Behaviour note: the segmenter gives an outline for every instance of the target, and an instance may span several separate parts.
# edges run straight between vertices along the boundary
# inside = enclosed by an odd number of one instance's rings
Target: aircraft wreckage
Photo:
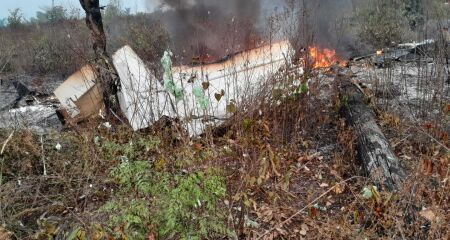
[[[292,49],[288,41],[281,41],[273,44],[238,53],[222,61],[210,64],[194,66],[172,66],[171,51],[166,51],[161,61],[164,68],[164,76],[162,80],[157,79],[133,50],[128,46],[123,47],[113,54],[112,59],[119,76],[121,85],[118,97],[121,109],[131,126],[135,131],[149,127],[163,117],[177,118],[182,120],[190,135],[200,135],[208,125],[217,123],[230,116],[230,105],[236,105],[243,101],[245,97],[255,93],[262,79],[275,73],[289,62]],[[70,121],[75,121],[95,115],[102,111],[103,107],[100,84],[97,83],[95,74],[92,66],[86,65],[71,76],[53,92],[60,102],[64,118]]]

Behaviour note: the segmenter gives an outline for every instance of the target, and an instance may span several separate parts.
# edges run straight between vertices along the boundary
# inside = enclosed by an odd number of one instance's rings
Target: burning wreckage
[[[208,64],[201,64],[193,66],[172,66],[172,52],[166,51],[161,61],[164,70],[163,79],[158,79],[130,47],[126,45],[113,54],[112,59],[120,80],[120,88],[118,92],[118,98],[121,111],[131,127],[136,131],[150,127],[164,117],[179,119],[191,137],[201,135],[209,126],[216,126],[232,116],[238,106],[252,96],[256,96],[265,81],[280,72],[303,74],[303,66],[309,66],[315,69],[324,69],[317,72],[326,79],[321,79],[320,84],[330,85],[335,79],[339,84],[339,92],[348,98],[348,103],[345,107],[344,116],[356,132],[359,152],[366,171],[376,182],[380,182],[388,188],[394,190],[401,184],[405,176],[397,158],[377,123],[375,111],[366,104],[366,93],[359,84],[371,86],[370,69],[364,67],[368,61],[381,68],[389,64],[376,64],[380,61],[410,61],[405,59],[414,59],[418,53],[426,57],[428,47],[434,43],[430,40],[422,43],[402,44],[397,49],[381,51],[371,55],[353,59],[351,64],[339,58],[334,50],[309,47],[299,59],[298,65],[292,64],[294,53],[289,41],[282,41],[237,53],[224,60]],[[70,123],[76,123],[81,120],[102,115],[104,107],[101,87],[97,80],[93,66],[86,65],[57,87],[53,94],[38,94],[26,84],[19,82],[13,86],[0,84],[2,92],[10,91],[19,94],[17,98],[12,97],[6,98],[9,102],[0,106],[3,109],[13,106],[10,110],[0,111],[0,128],[34,126],[41,130],[49,126],[62,126],[55,123],[57,108],[61,119]],[[419,98],[421,94],[408,86],[406,98]],[[337,66],[338,74],[325,74]],[[405,94],[399,94],[398,100],[403,102]],[[42,98],[46,98],[45,104],[41,103]],[[328,97],[329,93],[319,94]],[[356,78],[362,81],[356,83]]]
[[[254,95],[263,81],[283,68],[289,67],[294,54],[289,41],[281,41],[272,44],[237,53],[224,60],[207,64],[172,66],[172,53],[167,50],[161,60],[164,70],[164,79],[157,79],[133,50],[128,46],[124,46],[113,54],[112,59],[120,79],[120,89],[118,96],[121,109],[128,122],[135,131],[149,127],[163,117],[181,119],[191,136],[200,135],[207,126],[218,124],[232,115],[231,109],[243,102],[246,97]],[[101,88],[97,81],[93,66],[86,65],[69,77],[63,83],[42,79],[38,81],[26,79],[9,84],[1,83],[2,100],[0,104],[0,128],[21,128],[28,127],[40,131],[50,128],[58,128],[62,126],[59,119],[69,123],[74,123],[101,114],[104,108]],[[420,43],[400,44],[397,48],[381,50],[376,53],[351,59],[355,62],[369,59],[376,66],[383,67],[394,61],[403,61],[408,62],[427,55],[428,49],[433,48],[434,40],[427,40]],[[313,59],[313,68],[331,67],[332,64],[346,65],[348,61],[341,61],[333,50],[310,47],[306,53]],[[54,85],[59,85],[53,93]]]
[[[231,109],[240,104],[246,97],[254,95],[263,81],[284,67],[288,67],[294,54],[289,41],[281,41],[272,44],[237,53],[224,60],[207,64],[172,66],[172,53],[167,50],[161,60],[164,70],[164,79],[157,79],[133,50],[128,46],[124,46],[113,54],[112,59],[120,79],[120,89],[118,96],[121,109],[128,122],[135,131],[149,127],[163,117],[181,119],[191,136],[200,135],[208,125],[218,124],[232,115]],[[24,80],[0,85],[3,99],[0,106],[0,128],[19,128],[30,127],[39,131],[62,126],[59,119],[69,123],[74,123],[101,114],[104,108],[101,87],[97,82],[94,66],[86,65],[66,79],[63,83],[45,80],[36,81]],[[397,48],[381,50],[376,53],[365,56],[354,58],[354,62],[369,59],[376,66],[383,67],[394,61],[411,61],[426,54],[436,41],[427,40],[420,43],[400,44]],[[307,52],[313,60],[313,68],[331,67],[331,63],[343,66],[348,62],[341,61],[333,50],[310,47]],[[55,85],[59,85],[53,93],[51,89],[55,89]]]
[[[166,51],[161,61],[164,68],[164,76],[162,80],[158,80],[139,57],[129,46],[125,46],[114,53],[112,57],[114,66],[120,78],[120,89],[118,96],[120,107],[128,122],[135,131],[149,127],[163,117],[182,119],[191,137],[201,134],[207,126],[219,123],[231,115],[230,109],[242,102],[246,96],[256,93],[262,78],[274,74],[281,68],[289,63],[292,49],[288,41],[281,41],[271,45],[267,45],[247,51],[240,52],[222,61],[204,65],[190,66],[172,66],[171,51]],[[42,130],[55,126],[60,127],[61,123],[55,124],[58,118],[69,123],[75,123],[81,120],[100,115],[104,108],[100,85],[96,80],[96,75],[92,66],[86,65],[69,77],[54,90],[54,97],[50,94],[45,95],[52,99],[43,104],[37,99],[32,103],[23,107],[11,109],[12,106],[8,105],[10,110],[3,111],[0,117],[2,123],[1,128],[15,128],[32,127]],[[21,95],[28,97],[30,91],[26,90]],[[13,87],[9,86],[6,91]]]

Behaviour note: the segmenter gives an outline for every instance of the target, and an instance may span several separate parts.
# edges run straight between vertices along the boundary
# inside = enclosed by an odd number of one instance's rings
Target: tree
[[[404,14],[408,21],[410,26],[413,30],[417,28],[423,24],[424,22],[423,8],[422,4],[423,4],[421,0],[402,0],[404,5]]]
[[[40,11],[36,12],[36,17],[30,20],[31,22],[42,23],[54,23],[63,21],[67,19],[68,19],[68,17],[67,10],[62,6],[55,6],[45,10],[44,12]]]
[[[92,37],[94,42],[93,47],[97,57],[95,67],[96,65],[98,79],[97,80],[100,84],[103,90],[103,100],[108,118],[112,119],[113,116],[121,113],[117,95],[119,83],[119,80],[117,72],[112,64],[106,49],[106,36],[104,30],[101,9],[99,5],[99,0],[79,0],[82,7],[86,14],[86,23],[91,32]]]
[[[5,27],[7,24],[7,19],[5,18],[1,19],[0,20],[0,27]]]
[[[62,6],[54,6],[46,11],[46,15],[49,22],[53,23],[63,21],[67,19],[67,13],[66,9]]]
[[[12,10],[9,11],[9,15],[7,18],[7,23],[8,27],[15,28],[16,28],[22,25],[24,20],[23,14],[20,8],[15,8],[17,9]]]
[[[363,8],[357,13],[359,21],[359,37],[365,42],[377,48],[389,47],[404,40],[410,31],[408,21],[404,14],[403,7],[404,6],[402,2],[395,0],[375,0],[370,2],[367,6]]]
[[[125,15],[126,15],[126,11],[122,8],[121,1],[119,0],[110,0],[105,9],[104,14],[104,18],[106,22],[109,22],[115,18],[118,17]]]

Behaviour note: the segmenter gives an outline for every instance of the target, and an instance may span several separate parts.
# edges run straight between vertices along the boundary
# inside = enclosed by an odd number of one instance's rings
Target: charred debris
[[[126,46],[116,52],[113,56],[114,67],[119,70],[120,83],[123,87],[119,100],[121,109],[125,114],[125,118],[120,120],[130,123],[134,130],[148,127],[164,115],[171,117],[179,117],[187,119],[194,117],[201,118],[202,113],[196,110],[196,98],[192,93],[193,89],[202,85],[202,89],[205,95],[214,96],[206,101],[212,103],[216,102],[214,95],[220,94],[223,102],[211,107],[218,111],[217,119],[225,119],[229,115],[225,109],[231,100],[239,102],[243,96],[237,96],[239,93],[231,93],[225,97],[221,92],[230,81],[234,81],[247,84],[246,88],[251,87],[256,87],[262,79],[275,74],[280,70],[288,68],[296,68],[302,71],[303,66],[292,64],[293,49],[289,42],[281,41],[271,45],[266,45],[246,51],[241,51],[233,55],[228,55],[218,60],[210,61],[193,58],[193,65],[171,66],[170,74],[175,83],[184,87],[183,91],[187,93],[186,100],[191,102],[181,104],[165,85],[164,80],[156,78],[147,68],[144,63],[130,47]],[[0,91],[2,95],[0,108],[1,128],[7,128],[13,126],[22,128],[31,127],[61,129],[63,123],[75,123],[93,117],[101,115],[104,110],[101,87],[96,76],[95,66],[88,64],[63,81],[56,77],[34,78],[27,76],[18,77],[13,79],[1,79]],[[433,62],[432,55],[436,42],[431,39],[416,43],[408,43],[400,44],[394,48],[379,50],[372,54],[350,58],[349,64],[368,61],[380,68],[388,67],[393,62]],[[322,58],[327,68],[327,61],[332,60],[336,52],[325,50]],[[138,119],[133,119],[135,114],[130,112],[130,107],[136,112],[140,112]],[[191,130],[198,128],[195,133],[201,133],[203,127],[191,127]],[[144,92],[148,95],[133,95],[133,91]],[[314,57],[317,53],[313,50],[308,52]],[[156,101],[160,101],[160,105],[150,106]],[[206,82],[212,87],[206,88]],[[238,90],[244,86],[236,86]],[[189,112],[189,114],[180,114],[182,112]],[[33,119],[29,123],[26,119]],[[144,116],[153,116],[148,119]],[[33,116],[26,117],[29,113]],[[251,72],[252,78],[248,77]],[[334,64],[339,64],[337,60]]]

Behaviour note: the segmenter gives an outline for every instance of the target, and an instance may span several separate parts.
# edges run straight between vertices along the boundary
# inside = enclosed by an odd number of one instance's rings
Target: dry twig
[[[358,176],[354,176],[352,177],[347,179],[340,182],[336,184],[332,187],[330,188],[318,197],[312,201],[304,207],[295,213],[285,220],[268,230],[263,234],[256,239],[259,240],[263,238],[266,235],[270,233],[281,226],[289,222],[294,218],[303,212],[303,211],[312,206],[319,200],[335,189],[338,186],[345,183],[357,178],[363,178],[365,177]]]
[[[5,149],[7,144],[8,144],[8,143],[12,138],[14,134],[14,130],[5,141],[3,144],[2,148],[0,152],[0,155],[3,155]]]

